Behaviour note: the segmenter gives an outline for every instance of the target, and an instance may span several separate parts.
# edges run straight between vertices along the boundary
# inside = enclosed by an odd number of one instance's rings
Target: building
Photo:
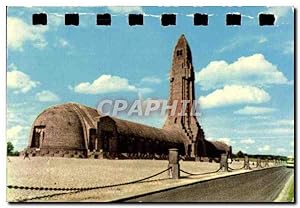
[[[173,105],[176,100],[177,102],[177,106],[176,111],[174,116],[171,115],[171,111],[168,112],[168,116],[163,128],[168,129],[176,127],[178,129],[183,132],[183,133],[189,142],[185,145],[185,153],[191,157],[195,157],[199,155],[206,155],[206,150],[204,142],[204,132],[197,120],[196,116],[192,113],[192,106],[195,99],[195,89],[194,84],[195,78],[193,66],[192,61],[192,56],[190,48],[188,42],[183,34],[179,39],[173,52],[173,58],[172,65],[169,78],[170,85],[169,98],[169,105]],[[187,116],[183,116],[179,115],[182,109],[186,109]],[[183,101],[189,101],[184,108]]]
[[[31,130],[27,150],[30,152],[31,156],[49,156],[72,157],[84,158],[88,156],[87,151],[89,147],[89,141],[96,136],[96,132],[97,122],[100,116],[97,111],[97,110],[86,106],[74,103],[67,103],[48,108],[38,115],[33,124]]]
[[[33,156],[52,156],[88,158],[103,158],[136,159],[140,158],[149,159],[166,159],[167,157],[169,148],[178,148],[181,156],[186,159],[197,160],[212,159],[219,158],[222,153],[231,154],[231,147],[222,142],[211,142],[206,140],[204,132],[192,111],[195,98],[195,89],[194,85],[195,77],[193,68],[191,51],[186,39],[183,34],[179,39],[173,52],[173,57],[169,80],[170,82],[169,105],[177,105],[176,111],[174,115],[169,111],[164,125],[161,129],[132,122],[109,116],[100,116],[96,109],[74,103],[68,103],[48,108],[37,117],[32,127],[29,139],[29,144],[26,150]],[[177,115],[184,109],[185,115]],[[189,101],[186,105],[183,101]]]

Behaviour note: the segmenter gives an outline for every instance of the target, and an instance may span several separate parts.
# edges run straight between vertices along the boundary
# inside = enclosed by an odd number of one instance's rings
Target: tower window
[[[177,56],[181,56],[182,54],[182,50],[177,50]]]

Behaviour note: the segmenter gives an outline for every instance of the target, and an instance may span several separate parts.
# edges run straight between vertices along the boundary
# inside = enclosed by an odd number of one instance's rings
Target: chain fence
[[[220,171],[221,170],[221,166],[220,168],[214,171],[202,173],[191,173],[184,170],[180,169],[180,172],[182,172],[189,175],[195,175],[193,176],[200,175],[204,175],[216,173]]]
[[[43,191],[63,191],[65,192],[56,193],[28,198],[17,200],[17,202],[24,202],[37,199],[46,198],[52,197],[60,195],[76,193],[84,191],[94,190],[96,189],[109,188],[127,185],[142,182],[149,179],[153,178],[166,172],[172,169],[172,167],[169,167],[155,174],[136,180],[133,181],[116,184],[108,185],[104,185],[92,187],[63,188],[51,187],[46,187],[28,186],[8,185],[7,186],[8,189],[30,190]],[[201,173],[191,173],[182,169],[179,169],[179,171],[188,175],[189,176],[193,176],[206,175],[215,173],[219,172],[222,168],[222,165],[221,167],[214,171],[207,172]],[[238,168],[233,168],[228,166],[228,170],[241,170],[245,168],[245,163],[242,167]],[[249,170],[253,169],[249,164]]]
[[[166,172],[170,170],[172,168],[170,167],[166,169],[150,176],[140,179],[128,182],[121,183],[117,184],[108,185],[91,187],[71,188],[65,188],[45,187],[40,187],[26,186],[8,185],[7,188],[12,189],[30,190],[45,191],[71,191],[69,192],[58,193],[41,196],[40,196],[29,198],[18,200],[18,202],[23,202],[35,199],[37,199],[59,195],[67,194],[71,193],[75,193],[83,191],[93,190],[97,189],[108,188],[126,185],[137,183],[153,178]]]
[[[245,168],[245,165],[241,166],[243,167],[237,168],[233,168],[229,166],[228,165],[228,169],[233,171],[234,170],[241,170]],[[250,168],[250,167],[249,166],[249,168]]]

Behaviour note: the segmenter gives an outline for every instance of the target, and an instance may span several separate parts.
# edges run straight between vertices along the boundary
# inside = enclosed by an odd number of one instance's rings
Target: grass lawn
[[[294,200],[294,179],[291,184],[290,182],[290,185],[288,191],[287,201],[289,202],[293,202]]]

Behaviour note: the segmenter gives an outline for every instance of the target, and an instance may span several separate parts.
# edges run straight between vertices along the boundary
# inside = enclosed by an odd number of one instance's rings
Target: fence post
[[[256,167],[258,168],[262,168],[261,163],[261,159],[258,157],[256,161]]]
[[[248,156],[244,156],[244,168],[245,170],[249,170],[250,169],[249,160]]]
[[[228,155],[226,154],[222,154],[221,156],[220,165],[220,169],[225,172],[228,172]]]
[[[176,148],[173,148],[169,149],[169,161],[168,168],[172,167],[171,168],[169,171],[169,177],[173,179],[179,179],[180,175],[180,173],[179,158],[178,149]]]

